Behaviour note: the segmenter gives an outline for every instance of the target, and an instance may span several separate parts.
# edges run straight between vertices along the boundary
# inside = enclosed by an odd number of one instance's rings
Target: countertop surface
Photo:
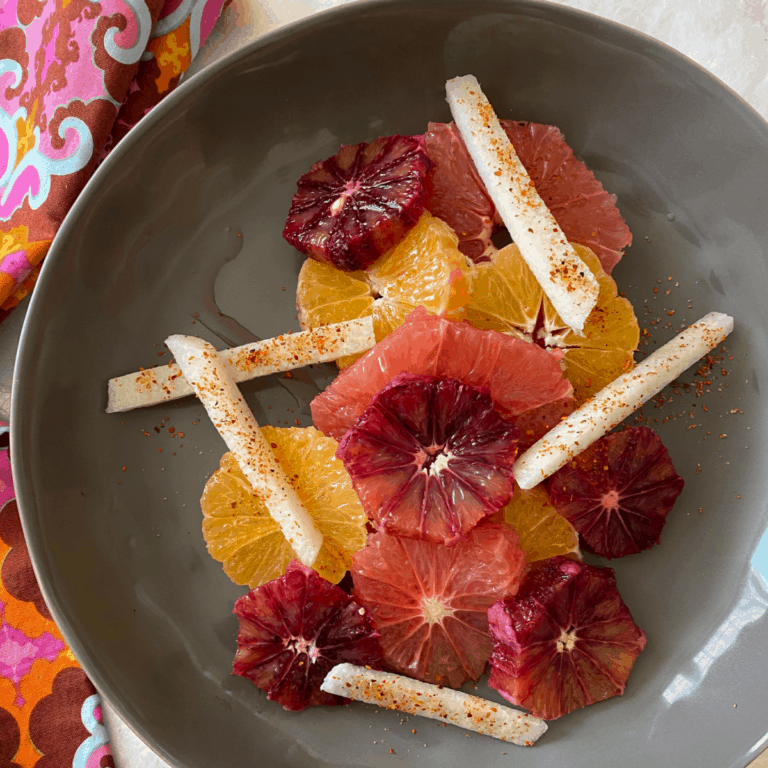
[[[560,4],[583,10],[621,23],[658,39],[680,51],[717,76],[755,108],[764,118],[768,120],[768,0],[623,0],[568,0]],[[227,8],[188,73],[187,77],[270,30],[318,11],[342,4],[344,0],[234,0]],[[105,711],[117,768],[168,768],[168,764],[142,743],[107,705]],[[9,420],[14,361],[26,309],[26,300],[0,327],[0,418]],[[753,761],[751,768],[768,768],[768,751]]]

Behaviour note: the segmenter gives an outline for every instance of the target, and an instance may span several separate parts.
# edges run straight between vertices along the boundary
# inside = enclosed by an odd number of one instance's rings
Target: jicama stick
[[[733,317],[713,312],[687,328],[628,372],[617,378],[546,434],[517,460],[512,469],[516,480],[521,489],[530,489],[551,475],[609,431],[681,374],[704,355],[722,342],[733,329]]]
[[[314,563],[323,539],[276,459],[270,446],[264,438],[257,422],[234,382],[228,368],[212,345],[194,337],[176,335],[168,338],[166,343],[229,449],[234,455],[241,469],[254,491],[264,503],[273,519],[278,523],[285,537],[302,563],[308,567]]]
[[[543,720],[511,708],[462,692],[422,682],[397,674],[373,670],[344,662],[332,668],[321,685],[323,691],[379,706],[454,724],[460,727],[522,746],[531,746],[547,729],[547,725]]]
[[[599,288],[596,278],[572,247],[539,194],[476,79],[472,75],[449,80],[446,85],[447,98],[454,120],[486,189],[522,256],[564,322],[575,331],[581,332],[588,316],[596,304]]]
[[[332,361],[344,356],[365,352],[376,344],[371,316],[289,334],[221,351],[220,354],[227,362],[233,378],[237,383],[273,373],[287,371],[300,367]],[[191,395],[193,391],[176,364],[171,363],[111,379],[108,383],[108,413],[121,412],[153,405]]]

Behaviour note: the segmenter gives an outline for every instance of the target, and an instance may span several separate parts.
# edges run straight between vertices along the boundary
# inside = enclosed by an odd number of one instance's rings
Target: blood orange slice
[[[526,411],[513,419],[519,431],[519,453],[521,454],[533,445],[562,420],[571,414],[575,409],[574,399],[569,395]]]
[[[502,125],[541,196],[569,240],[590,247],[596,254],[608,275],[621,258],[624,250],[631,242],[632,236],[616,205],[616,198],[606,191],[585,164],[577,160],[557,127],[525,122],[502,120]],[[454,228],[460,239],[460,250],[476,261],[488,260],[495,250],[490,237],[500,224],[493,206],[472,166],[472,162],[454,124],[430,123],[424,138],[428,153],[434,164],[428,182],[427,209]]]
[[[396,244],[417,221],[423,210],[425,193],[424,178],[431,164],[419,138],[394,135],[376,139],[373,143],[343,146],[337,155],[317,163],[300,179],[289,212],[283,235],[287,241],[304,253],[348,271],[363,269]]]
[[[378,634],[367,611],[343,590],[318,576],[316,572],[294,560],[288,566],[284,575],[253,590],[236,601],[234,611],[239,621],[238,646],[233,666],[233,673],[249,679],[268,694],[268,699],[279,702],[285,709],[298,711],[308,706],[346,704],[348,699],[321,691],[320,687],[326,675],[337,663],[349,663],[379,667],[381,656]]]
[[[598,568],[558,555],[527,576],[516,596],[497,602],[488,611],[490,633],[494,646],[489,684],[511,702],[544,719],[555,719],[573,710],[623,693],[633,664],[647,642],[644,632],[637,626],[617,590],[613,569]]]
[[[648,427],[637,427],[604,436],[549,478],[548,488],[551,500],[557,510],[572,523],[580,535],[584,549],[609,559],[637,553],[658,544],[667,515],[684,487],[684,481],[675,470],[667,450],[656,433]]]
[[[365,409],[373,396],[396,375],[403,372],[458,379],[466,384],[488,388],[497,410],[505,416],[514,417],[540,405],[569,396],[572,386],[565,380],[556,356],[536,346],[499,332],[480,330],[469,325],[430,315],[421,307],[408,315],[404,323],[353,365],[342,372],[310,405],[315,426],[326,434],[340,440]]]
[[[487,610],[496,601],[515,594],[525,571],[524,557],[515,532],[495,525],[485,524],[474,529],[467,538],[451,547],[379,533],[371,535],[366,547],[354,555],[351,569],[355,594],[372,614],[379,631],[384,663],[388,668],[423,681],[455,687],[469,679],[476,680],[483,673],[492,645],[487,629]]]
[[[487,389],[464,384],[457,380],[403,373],[398,375],[373,398],[361,416],[341,441],[336,455],[343,461],[364,509],[377,528],[401,535],[450,544],[463,537],[482,520],[495,512],[509,500],[513,490],[512,468],[517,452],[517,428],[498,414]]]

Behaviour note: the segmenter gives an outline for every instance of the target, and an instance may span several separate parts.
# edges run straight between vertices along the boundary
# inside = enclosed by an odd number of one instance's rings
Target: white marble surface
[[[713,73],[755,107],[768,120],[768,0],[565,0],[561,4],[581,9],[621,23],[661,40],[682,52]],[[225,12],[190,70],[191,74],[275,27],[342,3],[346,0],[235,0]],[[117,768],[168,768],[168,764],[155,755],[137,738],[109,707],[105,707],[107,724],[110,731]],[[3,405],[9,398],[13,357],[12,352],[7,360],[0,354],[0,418],[7,409]],[[5,338],[18,332],[23,311],[18,311],[18,318],[12,318],[0,327],[0,350],[6,347]],[[768,753],[753,762],[753,768],[768,768]]]

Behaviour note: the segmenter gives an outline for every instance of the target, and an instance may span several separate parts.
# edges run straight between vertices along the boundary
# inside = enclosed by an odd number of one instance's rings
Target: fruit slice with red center
[[[483,673],[492,645],[487,629],[487,610],[496,601],[516,593],[525,571],[525,559],[515,532],[497,525],[485,524],[474,529],[467,538],[450,547],[425,541],[403,538],[379,532],[370,536],[367,546],[354,555],[351,570],[355,595],[372,614],[378,630],[385,664],[388,668],[423,681],[457,688],[468,679],[475,680]]]
[[[466,384],[488,388],[498,411],[506,417],[515,417],[529,410],[553,401],[569,397],[572,390],[570,383],[565,379],[557,356],[536,346],[496,331],[478,329],[468,325],[432,315],[420,307],[408,315],[403,325],[391,333],[362,358],[346,369],[321,393],[311,403],[312,418],[316,427],[326,434],[340,440],[366,408],[372,397],[396,375],[403,372],[458,379]]]
[[[321,261],[326,261],[341,269],[349,271],[364,269],[397,243],[417,221],[424,208],[425,187],[423,182],[431,164],[419,138],[395,135],[379,138],[369,144],[344,145],[337,155],[315,164],[299,181],[283,232],[284,238],[297,249]]]
[[[544,719],[554,719],[576,709],[623,693],[632,666],[645,645],[646,636],[633,620],[617,590],[613,569],[598,568],[560,556],[550,559],[540,568],[530,573],[515,596],[493,604],[488,613],[490,634],[494,643],[489,684],[511,702]]]
[[[514,487],[511,469],[517,454],[517,428],[498,414],[487,389],[468,385],[456,380],[404,373],[397,376],[374,397],[362,415],[341,441],[336,455],[343,461],[364,509],[377,528],[402,535],[450,544],[463,537],[484,518],[492,514],[510,499]]]
[[[542,437],[576,409],[572,396],[567,396],[528,410],[513,419],[519,431],[519,443],[518,448],[520,455],[533,445]]]
[[[293,560],[282,576],[253,590],[236,601],[234,611],[240,622],[233,673],[248,678],[268,694],[268,699],[279,702],[287,710],[301,710],[308,706],[346,704],[348,699],[323,692],[320,687],[327,673],[337,664],[346,662],[379,668],[381,656],[378,634],[367,611],[340,588],[323,579],[313,570]]]
[[[578,531],[584,549],[609,559],[637,553],[658,544],[667,515],[684,487],[684,481],[675,470],[668,452],[655,432],[647,427],[635,427],[603,437],[553,475],[548,484],[550,498],[557,511],[568,519]]]
[[[519,121],[501,120],[502,125],[541,196],[569,241],[590,247],[599,258],[604,269],[609,275],[633,237],[615,204],[615,197],[606,191],[585,164],[577,160],[557,127]],[[428,178],[427,209],[453,227],[459,237],[461,251],[476,261],[487,261],[497,251],[490,237],[501,225],[493,205],[477,175],[470,158],[454,124],[430,123],[424,140],[434,167]]]

